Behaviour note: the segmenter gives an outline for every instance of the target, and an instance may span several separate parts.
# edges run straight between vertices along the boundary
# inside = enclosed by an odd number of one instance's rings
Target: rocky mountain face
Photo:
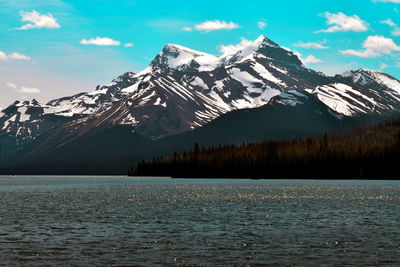
[[[346,116],[356,116],[362,114],[368,114],[372,115],[376,114],[385,115],[400,111],[400,82],[392,76],[378,71],[364,69],[360,69],[356,71],[348,71],[340,75],[334,76],[334,83],[327,84],[318,86],[313,89],[307,89],[306,91],[314,95],[326,105],[338,114]]]
[[[295,104],[297,98],[304,96],[301,92],[308,88],[313,88],[322,83],[328,83],[331,78],[306,68],[292,52],[281,47],[265,37],[261,37],[242,48],[227,55],[215,56],[199,52],[177,45],[168,44],[163,49],[154,59],[146,70],[133,76],[133,83],[119,91],[125,96],[108,109],[72,122],[64,126],[68,128],[65,132],[71,132],[76,128],[83,133],[87,131],[88,127],[78,127],[83,124],[92,127],[116,125],[131,125],[135,131],[142,135],[155,139],[188,131],[202,126],[225,113],[239,109],[258,107],[267,104],[275,95],[287,96],[287,103]]]
[[[291,51],[280,46],[262,35],[254,41],[245,43],[223,55],[216,56],[194,50],[177,45],[167,44],[144,71],[136,74],[127,72],[105,86],[98,86],[95,91],[58,99],[42,104],[35,101],[16,102],[3,110],[0,116],[0,145],[5,151],[15,139],[15,150],[19,150],[29,143],[43,148],[44,143],[52,144],[52,148],[61,147],[90,133],[97,132],[118,126],[129,127],[133,133],[152,140],[156,140],[188,132],[203,127],[213,120],[236,110],[252,109],[267,105],[277,105],[290,108],[313,104],[316,113],[330,116],[338,122],[352,118],[371,116],[387,116],[400,111],[400,81],[382,72],[362,69],[330,77],[305,67],[297,56]],[[31,143],[40,136],[40,141]],[[278,114],[272,119],[279,120]]]
[[[3,151],[3,155],[8,151],[4,151],[4,144],[1,140],[9,139],[8,150],[12,151],[20,149],[27,143],[31,141],[40,135],[57,126],[107,109],[119,100],[125,95],[120,89],[130,86],[134,81],[133,77],[135,74],[131,72],[127,72],[112,81],[109,85],[103,86],[98,86],[95,91],[88,93],[82,93],[53,100],[45,104],[38,103],[34,98],[32,101],[17,101],[0,112],[0,147]]]

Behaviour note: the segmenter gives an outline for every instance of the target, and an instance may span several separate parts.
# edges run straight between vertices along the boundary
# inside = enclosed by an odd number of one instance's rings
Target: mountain
[[[335,76],[335,82],[328,84],[318,86],[313,89],[307,89],[306,91],[316,96],[321,101],[339,114],[347,116],[356,116],[360,114],[389,114],[400,111],[400,81],[389,75],[378,71],[363,69],[355,71],[348,71],[340,75]]]
[[[36,162],[42,160],[62,162],[68,154],[72,162],[84,159],[99,163],[104,156],[107,162],[115,162],[114,158],[123,159],[125,165],[130,156],[134,160],[176,149],[185,149],[195,141],[215,145],[228,142],[239,142],[269,138],[277,139],[317,133],[333,129],[343,129],[391,116],[400,112],[400,82],[393,77],[378,71],[362,69],[331,77],[307,68],[293,52],[280,46],[263,35],[254,41],[243,42],[223,55],[216,56],[168,43],[143,72],[136,73],[125,73],[106,86],[98,86],[95,91],[50,101],[46,104],[40,104],[35,101],[15,103],[1,112],[0,122],[4,139],[0,139],[1,149],[6,150],[15,139],[17,152],[7,163]],[[126,137],[118,139],[118,134]],[[133,149],[137,155],[132,157]],[[107,151],[114,151],[106,156]],[[102,151],[97,154],[92,151]]]
[[[105,86],[98,86],[95,91],[88,93],[81,93],[71,96],[52,100],[45,104],[41,104],[34,99],[31,101],[17,101],[8,107],[2,110],[0,114],[0,141],[3,158],[10,151],[18,150],[41,134],[42,134],[55,127],[64,123],[78,119],[100,111],[106,110],[125,95],[121,89],[131,85],[135,74],[131,72],[127,72],[115,79],[109,84]],[[9,140],[8,150],[4,147],[6,142],[4,140]]]
[[[295,92],[314,87],[319,84],[329,82],[330,78],[304,67],[300,60],[292,52],[280,47],[266,37],[261,37],[234,52],[219,57],[199,52],[177,45],[167,44],[151,63],[147,69],[133,77],[133,83],[119,91],[126,95],[104,112],[97,112],[81,120],[77,120],[65,126],[69,132],[78,127],[82,133],[88,130],[77,126],[83,124],[104,127],[115,125],[131,125],[139,134],[155,139],[188,131],[202,126],[225,113],[238,109],[259,107],[268,103],[272,97],[291,91]],[[289,95],[290,99],[295,95]]]

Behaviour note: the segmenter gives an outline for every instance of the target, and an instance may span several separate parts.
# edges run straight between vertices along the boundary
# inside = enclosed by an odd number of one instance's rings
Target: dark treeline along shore
[[[372,126],[359,128],[344,132],[337,132],[306,138],[302,138],[280,141],[267,141],[255,143],[245,143],[238,145],[228,145],[205,148],[196,144],[192,150],[146,161],[140,162],[137,166],[130,169],[129,175],[136,176],[164,176],[194,178],[247,178],[264,179],[282,178],[345,179],[400,179],[399,167],[400,161],[400,119],[394,119]]]

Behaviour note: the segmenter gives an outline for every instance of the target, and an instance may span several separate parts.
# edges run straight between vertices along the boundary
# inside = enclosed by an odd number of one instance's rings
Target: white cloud
[[[132,43],[126,43],[125,42],[124,47],[128,47],[126,48],[131,47],[132,47],[135,45]]]
[[[327,20],[327,25],[334,25],[326,29],[320,30],[315,33],[324,32],[329,32],[327,33],[336,32],[345,32],[349,31],[360,32],[366,31],[368,28],[368,23],[360,19],[357,15],[349,16],[345,15],[344,13],[340,12],[336,14],[326,12],[324,15]]]
[[[349,49],[351,50],[340,50],[339,52],[344,55],[352,55],[365,58],[379,57],[380,55],[380,54],[372,50],[367,50],[369,49],[363,50],[355,50]]]
[[[365,42],[364,41],[363,47],[367,49],[371,49],[375,50],[384,54],[390,54],[392,50],[393,51],[400,51],[400,47],[395,44],[392,38],[386,38],[382,36],[374,35],[376,36],[369,36]]]
[[[397,26],[396,22],[395,24],[389,17],[389,19],[381,21],[380,22],[381,24],[385,24],[390,26],[393,27]]]
[[[394,28],[391,32],[391,35],[394,36],[400,36],[400,28],[398,27]]]
[[[384,63],[381,63],[380,68],[378,69],[382,70],[388,67],[388,65]]]
[[[242,37],[242,39],[240,43],[235,45],[221,45],[216,48],[224,55],[228,55],[236,53],[237,51],[242,49],[247,46],[252,42]]]
[[[7,84],[6,82],[6,87],[7,87],[15,89],[17,88],[17,85],[13,83],[9,82]]]
[[[363,46],[364,50],[350,50],[338,51],[341,53],[345,55],[352,55],[365,58],[378,57],[382,55],[383,54],[389,54],[393,51],[400,51],[400,46],[397,46],[391,38],[387,38],[382,36],[374,35],[376,36],[368,36],[368,38],[364,41]]]
[[[302,63],[306,65],[306,64],[315,63],[322,63],[323,61],[317,58],[313,55],[310,54],[310,55],[305,58],[303,58],[302,54],[300,52],[296,51],[292,52],[297,56]]]
[[[0,61],[7,61],[8,59],[8,57],[4,52],[0,51]]]
[[[20,93],[35,94],[41,93],[40,92],[40,90],[38,88],[34,87],[28,87],[22,86],[16,90]]]
[[[299,43],[294,44],[294,46],[309,49],[328,49],[329,47],[323,45],[328,41],[325,40],[321,42],[309,42],[305,43],[301,41],[297,42]]]
[[[36,94],[40,93],[40,91],[39,89],[35,87],[31,87],[21,86],[19,87],[15,84],[11,82],[7,82],[6,85],[6,87],[14,89],[18,92],[21,93],[32,94]]]
[[[303,62],[306,64],[311,63],[322,63],[323,61],[317,58],[313,55],[310,55],[306,57]]]
[[[31,57],[21,54],[17,52],[15,52],[13,53],[8,55],[9,60],[10,59],[21,60],[30,60],[31,58]]]
[[[30,60],[31,58],[31,57],[21,54],[17,52],[12,53],[8,55],[5,53],[1,51],[0,52],[0,61],[6,61],[10,59],[15,60]]]
[[[259,21],[257,24],[259,29],[263,30],[267,25],[264,21]]]
[[[20,11],[20,15],[22,16],[22,22],[30,22],[17,29],[21,30],[36,29],[43,28],[52,29],[56,29],[61,27],[57,22],[55,18],[49,13],[47,15],[45,14],[41,14],[34,10],[32,12],[28,12]]]
[[[107,37],[95,37],[97,38],[86,39],[82,39],[80,42],[81,44],[86,45],[90,45],[107,46],[118,46],[122,43],[119,41],[117,41]]]
[[[190,32],[194,30],[190,27],[183,27],[182,30],[188,32]]]
[[[232,21],[228,23],[228,22],[217,20],[213,20],[215,21],[206,21],[200,24],[195,25],[195,29],[199,31],[204,31],[208,32],[216,30],[230,30],[235,29],[239,27],[239,25],[232,22]]]
[[[400,36],[400,27],[390,19],[388,19],[386,20],[380,21],[381,24],[386,24],[394,28],[393,29],[391,32],[391,35],[394,36]]]

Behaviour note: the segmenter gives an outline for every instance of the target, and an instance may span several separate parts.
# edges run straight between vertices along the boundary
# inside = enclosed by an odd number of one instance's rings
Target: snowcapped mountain
[[[340,75],[334,76],[336,82],[318,86],[312,89],[306,89],[307,92],[314,95],[327,106],[339,114],[347,116],[356,116],[362,114],[376,114],[387,115],[391,113],[400,111],[400,81],[389,75],[379,71],[364,69],[360,69],[356,71],[348,71]]]
[[[16,102],[2,111],[0,115],[0,125],[2,134],[15,139],[18,149],[41,135],[41,141],[60,147],[89,133],[97,132],[117,126],[128,126],[136,134],[154,140],[183,133],[202,127],[220,116],[236,110],[251,109],[267,105],[297,107],[312,104],[318,114],[330,114],[334,120],[363,116],[386,115],[400,111],[400,83],[397,79],[381,72],[363,69],[355,71],[351,71],[331,77],[307,68],[293,52],[280,46],[263,35],[254,41],[244,41],[236,46],[230,46],[223,55],[217,56],[197,51],[176,44],[167,44],[145,70],[136,74],[127,72],[105,86],[98,86],[95,91],[58,99],[43,104],[33,101]]]
[[[41,134],[58,125],[107,109],[120,99],[125,95],[121,89],[131,85],[134,80],[133,78],[135,74],[131,72],[127,72],[115,79],[109,84],[105,86],[98,86],[95,91],[88,93],[81,93],[69,97],[65,97],[53,100],[45,104],[40,103],[34,99],[31,101],[17,101],[0,112],[0,128],[3,135],[12,136],[16,142],[16,147],[21,147],[27,142],[33,139]]]
[[[287,96],[288,103],[295,104],[294,99],[303,95],[304,89],[313,88],[322,83],[328,83],[330,78],[307,68],[303,65],[296,55],[261,35],[257,40],[248,43],[236,49],[232,49],[228,55],[216,56],[196,51],[177,45],[167,44],[146,69],[133,77],[134,83],[120,91],[127,95],[110,108],[64,126],[69,128],[64,132],[70,132],[78,128],[78,124],[95,125],[94,127],[116,125],[131,125],[139,134],[155,139],[188,131],[202,126],[225,113],[239,109],[259,107],[268,103],[276,95]],[[89,129],[85,127],[78,130],[82,134]]]

